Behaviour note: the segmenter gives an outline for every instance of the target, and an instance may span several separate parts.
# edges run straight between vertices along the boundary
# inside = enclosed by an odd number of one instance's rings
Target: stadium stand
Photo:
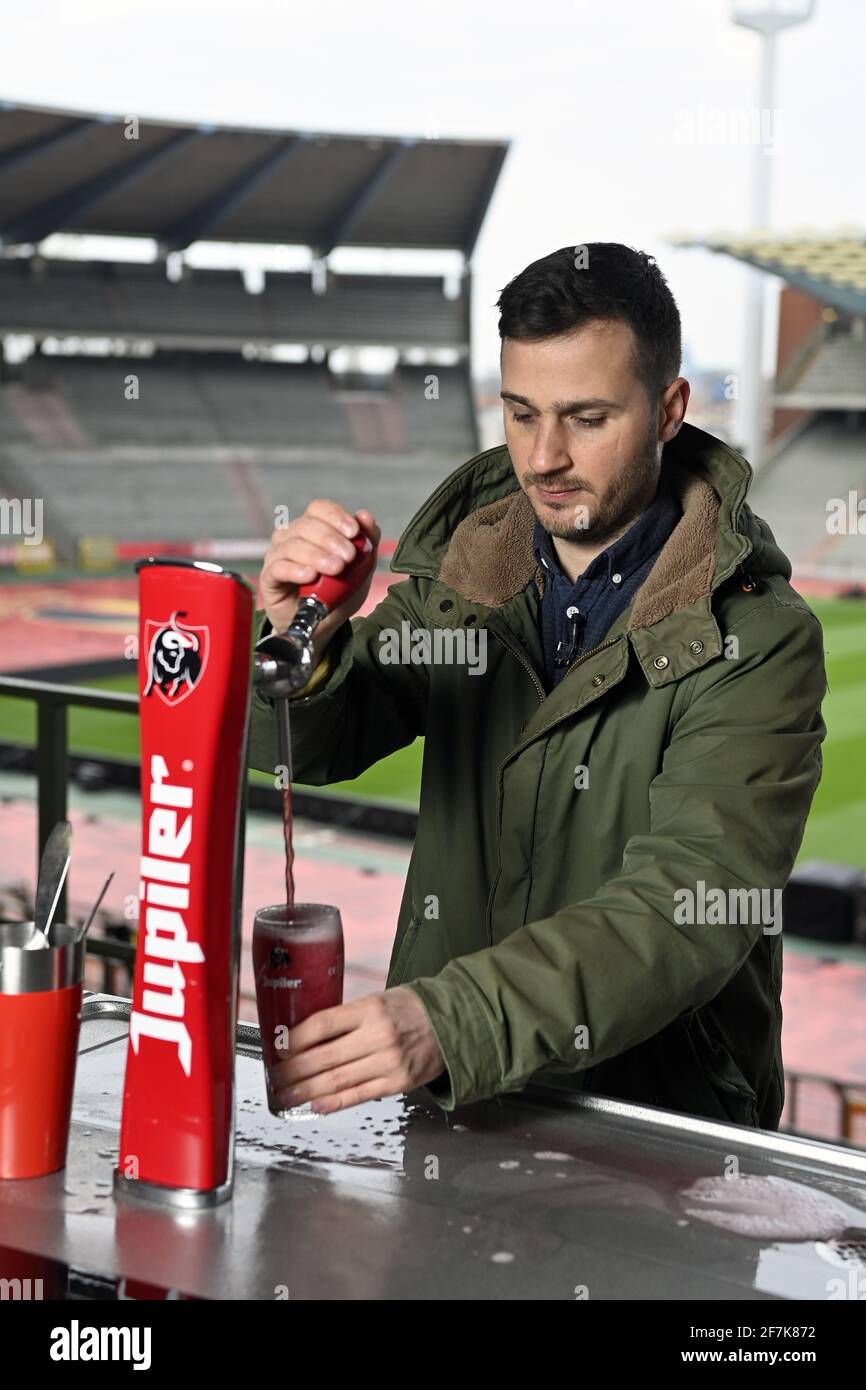
[[[772,531],[800,574],[825,573],[828,578],[853,581],[863,577],[864,536],[856,534],[829,535],[827,531],[828,501],[847,498],[850,489],[866,497],[866,457],[862,429],[853,426],[844,416],[830,414],[811,419],[755,477],[750,495],[750,504],[759,515],[772,518]],[[797,478],[796,487],[791,487],[790,478]]]
[[[684,234],[670,238],[675,245],[703,247],[739,260],[781,279],[776,375],[770,403],[769,445],[750,492],[750,503],[759,514],[771,518],[773,532],[794,563],[795,578],[824,580],[856,587],[866,582],[866,513],[855,510],[866,496],[866,240],[846,227],[833,237],[814,235],[782,238],[768,233],[743,238],[719,234],[699,240]],[[830,520],[843,503],[848,503],[849,526],[838,533]]]
[[[143,122],[132,140],[122,119],[6,105],[0,107],[0,160],[6,178],[0,224],[0,334],[33,343],[23,361],[0,360],[0,485],[46,501],[46,528],[63,560],[75,560],[78,542],[97,537],[123,542],[267,539],[277,504],[295,513],[322,492],[374,508],[386,536],[395,536],[440,479],[479,447],[469,370],[471,255],[507,149],[503,142],[318,135]],[[310,250],[309,272],[268,271],[256,285],[241,270],[194,269],[167,256],[201,239],[301,244]],[[459,274],[336,274],[326,259],[335,247],[410,248],[458,252]],[[58,230],[152,237],[157,249],[155,262],[54,259],[44,253],[43,238]],[[360,366],[363,348],[389,348],[395,367],[372,376]],[[350,349],[351,370],[335,370],[335,349]]]
[[[11,494],[44,497],[46,531],[55,536],[63,526],[74,537],[94,536],[146,541],[158,536],[164,540],[270,538],[275,507],[283,506],[296,516],[314,497],[324,495],[373,510],[385,536],[396,537],[412,514],[449,471],[463,462],[464,454],[445,455],[441,450],[359,456],[350,450],[292,449],[229,449],[219,445],[206,450],[169,446],[88,450],[9,450],[0,458],[0,480],[9,480]]]
[[[776,406],[794,409],[829,410],[866,410],[866,338],[856,337],[849,333],[835,332],[820,335],[795,375],[776,390]]]

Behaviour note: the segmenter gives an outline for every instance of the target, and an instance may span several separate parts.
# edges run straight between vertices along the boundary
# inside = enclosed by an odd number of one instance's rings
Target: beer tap
[[[313,581],[300,586],[298,607],[292,621],[283,633],[270,632],[259,639],[255,645],[253,661],[253,686],[274,703],[277,734],[278,761],[287,769],[287,781],[291,786],[292,774],[289,699],[307,684],[315,670],[314,633],[331,611],[346,601],[364,581],[375,563],[376,551],[367,535],[362,533],[351,540],[359,553],[339,575],[320,575]]]
[[[245,787],[251,686],[249,665],[236,657],[251,650],[254,619],[254,591],[241,576],[206,561],[153,556],[138,563],[142,835],[139,896],[140,914],[115,1190],[116,1195],[190,1209],[214,1206],[230,1198],[233,1183],[234,1091]],[[288,696],[305,687],[315,667],[314,633],[325,617],[351,596],[370,574],[377,552],[368,536],[357,536],[355,558],[338,576],[322,576],[300,588],[297,612],[285,632],[261,637],[254,651],[253,686],[274,699],[281,756],[291,775]]]

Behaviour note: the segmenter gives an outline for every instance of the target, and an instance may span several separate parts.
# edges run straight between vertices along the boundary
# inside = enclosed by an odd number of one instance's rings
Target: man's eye
[[[518,422],[526,422],[532,419],[533,417],[532,413],[520,413],[512,412],[512,420]]]
[[[607,417],[572,417],[582,426],[588,428],[598,427],[605,423]]]

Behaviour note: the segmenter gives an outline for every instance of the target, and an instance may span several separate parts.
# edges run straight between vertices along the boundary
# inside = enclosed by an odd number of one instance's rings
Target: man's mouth
[[[576,492],[580,490],[576,488],[562,489],[545,489],[536,484],[536,490],[540,498],[546,502],[556,502],[565,501]]]

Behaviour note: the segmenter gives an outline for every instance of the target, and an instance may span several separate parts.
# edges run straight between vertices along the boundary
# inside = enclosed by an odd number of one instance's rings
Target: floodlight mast
[[[781,30],[807,21],[814,14],[815,0],[732,0],[731,16],[734,23],[757,32],[761,38],[760,72],[758,98],[758,107],[761,135],[754,145],[750,218],[752,230],[762,232],[769,228],[772,160],[763,142],[763,119],[766,111],[768,120],[774,120],[776,38]],[[766,280],[765,272],[750,267],[748,271],[745,331],[739,397],[740,401],[739,436],[744,453],[755,468],[760,465],[765,443],[765,407],[763,385],[763,351]]]

